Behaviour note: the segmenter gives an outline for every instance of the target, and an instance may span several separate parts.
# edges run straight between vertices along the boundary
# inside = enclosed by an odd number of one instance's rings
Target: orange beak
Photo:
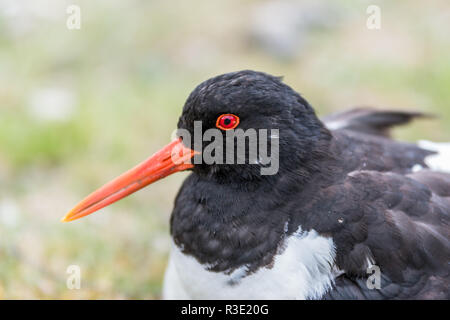
[[[62,222],[67,222],[75,220],[90,214],[127,196],[143,188],[148,185],[173,173],[189,169],[193,167],[190,161],[198,152],[184,146],[180,139],[172,142],[143,162],[135,167],[131,169],[92,193],[73,208],[62,220]]]

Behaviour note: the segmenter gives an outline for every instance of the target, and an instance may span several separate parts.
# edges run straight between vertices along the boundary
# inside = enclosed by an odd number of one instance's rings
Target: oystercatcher
[[[236,164],[185,161],[200,156],[204,146],[189,148],[183,139],[176,140],[142,163],[91,194],[64,217],[63,221],[71,221],[89,214],[138,190],[151,183],[177,171],[191,170],[176,198],[171,218],[171,233],[173,245],[164,281],[163,297],[170,299],[449,299],[450,250],[449,231],[450,199],[450,174],[433,170],[450,169],[449,145],[426,143],[417,145],[394,141],[389,138],[389,128],[424,115],[417,113],[380,111],[364,108],[350,111],[319,120],[309,103],[279,78],[264,73],[246,70],[217,76],[200,84],[188,97],[177,127],[194,134],[194,121],[201,121],[204,129],[217,128],[224,134],[236,129],[277,129],[279,134],[267,136],[267,140],[278,139],[279,170],[274,174],[262,175],[260,169],[266,165],[259,161]],[[182,161],[174,162],[172,155],[178,152]]]

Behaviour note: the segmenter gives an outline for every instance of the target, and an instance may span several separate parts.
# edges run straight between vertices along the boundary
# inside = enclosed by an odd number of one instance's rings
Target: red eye
[[[228,130],[233,129],[237,127],[239,123],[239,117],[235,115],[231,114],[223,114],[217,118],[216,125],[217,128],[224,130]]]

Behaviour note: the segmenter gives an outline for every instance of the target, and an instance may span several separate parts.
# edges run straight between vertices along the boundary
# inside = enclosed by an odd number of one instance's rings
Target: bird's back
[[[329,155],[316,164],[315,173],[302,185],[295,183],[302,172],[284,172],[273,184],[239,193],[229,185],[217,185],[194,173],[188,177],[177,197],[171,220],[171,229],[174,245],[165,282],[165,298],[330,299],[377,299],[448,298],[450,245],[448,224],[450,212],[450,175],[434,171],[428,159],[442,157],[436,150],[427,150],[416,145],[397,142],[388,137],[389,127],[405,123],[420,114],[363,112],[359,111],[330,119],[339,121],[339,126],[325,122],[331,129],[331,138],[327,151]],[[374,288],[367,284],[368,272],[375,268],[380,271],[380,288]],[[226,216],[224,210],[235,214]]]
[[[322,298],[331,299],[448,299],[450,279],[450,231],[449,227],[450,205],[450,174],[438,170],[447,169],[450,173],[450,163],[445,145],[433,144],[434,148],[427,150],[416,145],[397,142],[388,138],[388,129],[395,124],[403,124],[419,113],[393,113],[370,111],[358,109],[346,126],[345,120],[340,120],[340,128],[334,131],[337,143],[336,151],[342,164],[338,166],[344,168],[344,176],[339,182],[325,188],[323,198],[329,200],[335,197],[337,201],[332,210],[337,212],[339,226],[329,227],[321,232],[333,232],[337,250],[336,263],[341,272],[334,282],[333,288]],[[380,274],[379,289],[367,284],[367,279],[377,267]],[[361,123],[357,121],[358,115],[363,115]],[[343,198],[346,203],[340,203],[337,198]],[[364,123],[371,124],[365,127]]]

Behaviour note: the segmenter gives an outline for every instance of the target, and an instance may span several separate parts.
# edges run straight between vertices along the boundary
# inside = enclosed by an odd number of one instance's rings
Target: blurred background
[[[395,131],[396,138],[408,141],[423,140],[450,141],[450,4],[447,0],[423,1],[259,1],[255,0],[199,1],[38,0],[0,0],[0,299],[132,299],[160,299],[162,279],[170,246],[169,219],[174,197],[186,173],[174,175],[87,218],[63,225],[59,219],[87,194],[148,156],[169,142],[185,100],[195,85],[217,74],[244,69],[253,69],[284,77],[284,81],[305,96],[321,115],[356,106],[417,110],[436,114],[438,119],[421,121]],[[81,270],[81,289],[72,291],[66,287],[68,265],[78,265]],[[366,11],[369,5],[377,5],[381,11],[381,29],[369,29],[366,24],[371,14]],[[66,11],[70,4],[80,7],[81,29],[69,29],[66,24],[71,14]]]

